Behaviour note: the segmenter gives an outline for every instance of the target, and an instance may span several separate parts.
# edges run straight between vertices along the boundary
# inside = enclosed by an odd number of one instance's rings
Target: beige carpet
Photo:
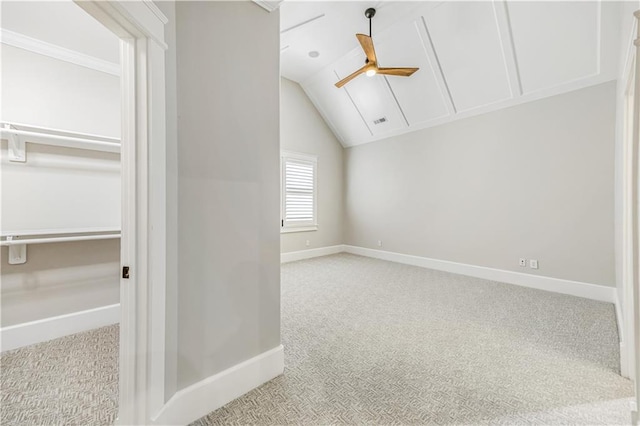
[[[282,336],[285,349],[285,374],[198,421],[195,425],[226,424],[467,424],[490,423],[513,424],[622,424],[630,421],[627,397],[632,395],[631,383],[618,375],[619,366],[618,339],[613,305],[584,299],[345,254],[341,254],[282,265]]]
[[[282,330],[286,368],[285,374],[197,421],[195,425],[222,424],[323,424],[624,424],[629,422],[628,398],[632,395],[631,383],[619,376],[617,333],[613,305],[346,254],[342,254],[282,265]],[[108,424],[115,418],[117,395],[117,327],[109,327],[1,354],[1,424]]]
[[[118,326],[111,326],[73,335],[43,343],[2,353],[0,357],[0,425],[108,425],[113,423],[117,415],[118,393],[118,379],[119,331]]]

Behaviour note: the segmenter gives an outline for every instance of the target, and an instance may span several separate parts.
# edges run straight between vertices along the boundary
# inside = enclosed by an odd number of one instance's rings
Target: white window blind
[[[316,157],[307,155],[291,153],[282,153],[282,160],[282,229],[288,229],[313,228],[317,225],[316,216],[316,173],[317,161]]]

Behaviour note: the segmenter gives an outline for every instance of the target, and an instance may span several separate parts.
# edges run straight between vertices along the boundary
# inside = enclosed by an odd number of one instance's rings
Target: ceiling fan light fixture
[[[371,77],[377,74],[409,77],[420,68],[395,67],[397,68],[379,67],[378,65],[372,38],[371,35],[371,25],[372,19],[376,12],[374,8],[370,8],[365,11],[365,16],[369,21],[369,35],[361,34],[355,34],[365,54],[366,58],[365,64],[359,69],[335,83],[336,88],[341,88],[350,81],[362,74]]]

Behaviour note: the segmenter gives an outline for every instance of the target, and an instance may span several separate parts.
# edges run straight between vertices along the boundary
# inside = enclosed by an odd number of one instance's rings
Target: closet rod
[[[118,234],[106,234],[92,235],[80,236],[58,237],[49,237],[25,239],[14,239],[1,241],[0,246],[9,246],[22,245],[37,244],[52,243],[67,242],[82,241],[97,240],[118,239],[122,236],[119,232]]]
[[[46,145],[81,149],[108,152],[120,153],[120,144],[116,142],[109,142],[84,138],[59,135],[28,131],[6,128],[1,128],[0,133],[3,139],[7,139],[11,137],[20,137],[29,143],[34,143]]]

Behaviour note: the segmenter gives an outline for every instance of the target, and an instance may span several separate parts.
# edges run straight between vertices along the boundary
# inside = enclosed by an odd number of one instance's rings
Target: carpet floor
[[[222,408],[196,421],[193,425],[380,424],[628,424],[631,382],[619,376],[618,339],[613,305],[595,301],[346,254],[282,264],[282,338],[285,349],[285,374],[246,394]],[[109,424],[115,419],[117,400],[117,325],[4,353],[0,356],[1,424]]]
[[[282,338],[285,351],[285,374],[197,421],[194,425],[258,424],[262,425],[299,424],[310,425],[325,424],[627,424],[631,421],[628,398],[633,395],[630,381],[619,376],[619,348],[614,306],[606,303],[346,254],[340,254],[282,265]]]
[[[0,425],[111,425],[117,417],[118,387],[119,327],[115,325],[68,336],[50,341],[5,352],[0,355]]]

